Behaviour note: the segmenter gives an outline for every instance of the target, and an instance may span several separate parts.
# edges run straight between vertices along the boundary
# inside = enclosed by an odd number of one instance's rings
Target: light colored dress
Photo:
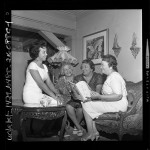
[[[104,113],[109,112],[117,112],[121,111],[125,112],[127,109],[128,104],[127,97],[126,85],[124,80],[121,75],[117,72],[112,72],[107,78],[103,85],[102,90],[102,94],[105,95],[116,93],[117,94],[122,94],[123,96],[121,100],[117,101],[108,102],[106,101],[92,101],[84,103],[82,103],[82,105],[85,111],[90,115],[92,119],[96,118]]]
[[[31,106],[27,104],[35,104],[35,106],[40,106],[41,100],[42,102],[42,104],[47,105],[57,105],[57,101],[55,100],[51,97],[47,95],[42,93],[42,91],[39,87],[36,82],[33,78],[29,70],[31,69],[38,70],[39,73],[43,81],[45,81],[48,77],[48,70],[46,65],[44,64],[43,63],[44,68],[40,68],[35,62],[31,62],[28,66],[26,72],[26,80],[23,90],[23,100],[26,106]],[[49,100],[49,103],[44,103],[47,102],[48,102]]]

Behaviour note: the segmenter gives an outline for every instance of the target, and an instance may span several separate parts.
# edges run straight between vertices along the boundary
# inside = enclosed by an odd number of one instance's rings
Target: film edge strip
[[[5,69],[6,67],[5,74],[5,93],[6,91],[5,96],[5,126],[6,136],[5,136],[7,141],[12,141],[12,98],[11,100],[12,96],[11,79],[11,26],[12,22],[10,21],[11,19],[11,14],[8,10],[6,13],[5,11],[4,25],[5,23],[4,27],[5,41],[5,55],[6,57],[5,62],[6,66]]]

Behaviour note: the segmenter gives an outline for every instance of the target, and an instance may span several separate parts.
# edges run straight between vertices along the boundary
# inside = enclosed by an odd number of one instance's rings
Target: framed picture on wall
[[[101,31],[94,33],[93,33],[89,35],[87,35],[83,37],[83,60],[86,59],[90,59],[95,63],[93,64],[97,64],[101,63],[101,57],[104,55],[108,54],[109,40],[108,34],[109,30],[107,29]]]

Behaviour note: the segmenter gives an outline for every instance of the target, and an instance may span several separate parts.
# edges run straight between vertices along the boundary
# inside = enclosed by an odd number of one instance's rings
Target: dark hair
[[[41,41],[38,41],[32,44],[29,50],[29,54],[30,56],[33,60],[37,58],[39,54],[39,48],[46,47],[47,45],[47,43],[43,40],[39,40]]]
[[[118,71],[117,66],[117,62],[116,58],[112,55],[108,54],[109,55],[105,55],[102,57],[102,61],[104,61],[108,62],[108,66],[113,68],[113,71],[114,69],[117,73]]]
[[[90,68],[94,71],[95,71],[95,65],[92,60],[88,59],[86,59],[82,61],[82,65],[84,63],[89,64]],[[81,64],[81,68],[82,70],[82,66]]]

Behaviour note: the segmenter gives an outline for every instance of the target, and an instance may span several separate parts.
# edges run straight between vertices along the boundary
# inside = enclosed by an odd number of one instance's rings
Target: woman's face
[[[66,65],[63,67],[64,75],[68,77],[73,75],[73,70],[72,66],[68,65]]]
[[[81,67],[83,69],[81,69],[83,73],[84,76],[85,74],[85,76],[90,74],[93,70],[91,69],[89,64],[85,63],[83,63]]]
[[[101,65],[102,73],[103,73],[107,75],[109,74],[110,70],[110,68],[107,61],[102,61]]]
[[[38,58],[42,61],[45,61],[47,56],[47,48],[45,47],[40,47],[39,50],[39,54]]]

